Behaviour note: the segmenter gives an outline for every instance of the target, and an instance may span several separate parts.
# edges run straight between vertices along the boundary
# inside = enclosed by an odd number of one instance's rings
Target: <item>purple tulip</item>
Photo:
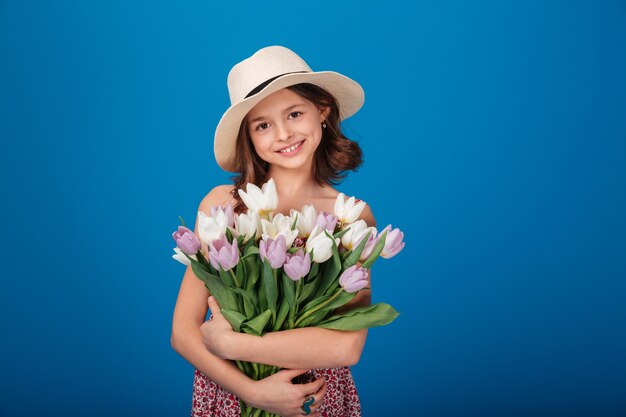
[[[233,206],[229,204],[224,208],[220,206],[211,206],[210,209],[210,216],[212,217],[216,217],[217,212],[220,212],[224,214],[227,220],[227,226],[232,228],[233,226],[234,228],[234,211]]]
[[[364,262],[370,256],[373,249],[382,237],[381,234],[377,234],[376,230],[372,230],[372,233],[370,234],[359,259],[359,261]],[[361,243],[362,239],[355,244],[355,247]]]
[[[387,233],[384,247],[381,253],[381,256],[386,259],[391,258],[396,255],[404,248],[405,244],[403,241],[404,234],[397,228],[392,230],[390,224],[380,233],[382,234],[385,230]]]
[[[210,263],[217,270],[221,269],[227,271],[235,267],[239,261],[239,251],[236,238],[233,241],[231,245],[224,235],[218,239],[213,240],[209,246],[209,252],[208,254]]]
[[[283,266],[286,260],[286,253],[287,249],[285,236],[281,234],[274,241],[270,238],[261,240],[259,246],[260,257],[263,261],[268,260],[272,268],[277,269]]]
[[[201,248],[201,244],[197,236],[189,229],[183,226],[179,226],[177,231],[173,233],[173,237],[177,245],[184,254],[191,255],[195,255]]]
[[[354,293],[362,289],[368,285],[368,273],[367,269],[359,267],[358,265],[353,265],[345,270],[341,275],[339,279],[339,283],[344,290],[349,293]]]
[[[316,220],[315,225],[316,225],[332,234],[334,231],[338,221],[338,217],[334,215],[327,212],[320,212]]]
[[[310,255],[301,249],[292,255],[287,253],[287,259],[284,265],[284,270],[287,275],[291,280],[295,281],[299,280],[305,276],[310,272],[311,262]]]

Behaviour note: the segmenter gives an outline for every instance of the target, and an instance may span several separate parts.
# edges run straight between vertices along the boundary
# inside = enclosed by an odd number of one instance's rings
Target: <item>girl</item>
[[[237,192],[247,183],[262,184],[273,178],[277,189],[279,205],[275,212],[289,215],[292,208],[299,210],[306,204],[313,204],[317,211],[332,212],[339,192],[332,187],[351,170],[355,170],[363,163],[359,144],[345,138],[338,123],[357,112],[363,103],[365,94],[359,84],[336,72],[313,72],[299,56],[287,48],[274,46],[262,49],[233,67],[227,77],[231,106],[224,114],[216,129],[214,149],[217,162],[226,171],[238,173],[234,185],[218,185],[200,202],[199,211],[210,212],[211,206],[231,206],[237,214],[247,210]],[[171,341],[173,348],[195,367],[192,414],[199,417],[214,416],[240,417],[239,398],[251,405],[284,416],[308,415],[305,403],[310,404],[311,416],[341,417],[361,415],[360,404],[349,367],[359,361],[368,330],[342,331],[311,327],[268,333],[260,337],[235,332],[220,313],[219,307],[189,266],[184,275],[174,312]],[[260,381],[254,381],[241,372],[230,360],[242,360],[280,366],[283,370]],[[369,289],[360,292],[343,310],[370,304],[371,295]],[[361,216],[370,226],[376,226],[371,210],[366,206]],[[213,318],[204,323],[207,312],[207,299]],[[291,380],[300,375],[305,384],[294,384]]]

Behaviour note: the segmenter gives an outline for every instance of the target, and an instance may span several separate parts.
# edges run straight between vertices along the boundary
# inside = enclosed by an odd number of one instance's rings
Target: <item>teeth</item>
[[[288,153],[293,151],[298,148],[301,144],[303,142],[300,142],[294,145],[289,148],[282,150],[281,150],[278,152],[284,153]]]

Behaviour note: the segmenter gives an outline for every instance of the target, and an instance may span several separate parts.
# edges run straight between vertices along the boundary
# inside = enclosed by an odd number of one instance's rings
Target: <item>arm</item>
[[[252,400],[254,388],[253,381],[240,371],[232,362],[218,358],[206,349],[202,342],[200,327],[204,321],[207,313],[207,307],[206,300],[209,294],[203,283],[195,276],[190,266],[187,265],[180,288],[173,315],[171,341],[172,347],[192,365],[224,388],[234,393],[245,401]],[[218,205],[226,196],[226,187],[215,187],[200,203],[198,210],[210,213],[210,205]],[[198,224],[197,219],[194,231],[198,235]],[[202,251],[206,250],[204,243]]]
[[[245,401],[251,400],[254,389],[253,381],[241,372],[232,362],[218,358],[206,349],[202,342],[200,331],[200,327],[207,312],[206,299],[209,295],[202,282],[196,278],[190,267],[187,267],[180,289],[173,316],[171,342],[174,349],[192,365],[224,388],[234,393]]]
[[[202,329],[205,345],[220,357],[235,360],[242,360],[268,364],[293,369],[329,368],[355,365],[360,358],[367,336],[367,329],[355,331],[345,331],[311,327],[301,328],[267,333],[261,337],[247,334],[234,332],[228,323],[219,313],[219,306],[212,298],[209,302],[214,319],[202,325]],[[346,311],[360,305],[370,305],[370,299],[369,290],[362,290],[352,302],[341,308]]]
[[[204,324],[201,329],[204,342],[208,349],[220,357],[235,360],[243,360],[274,365],[286,368],[328,368],[354,365],[359,361],[367,336],[367,329],[356,331],[344,331],[312,327],[303,328],[267,333],[261,337],[234,332],[226,320],[220,315],[214,313],[220,309],[215,301],[209,302],[214,316],[213,320]],[[351,302],[337,310],[338,314],[360,306],[371,305],[371,269],[368,279],[370,283],[366,289],[361,290]],[[361,217],[370,225],[375,226],[375,219],[367,205]]]

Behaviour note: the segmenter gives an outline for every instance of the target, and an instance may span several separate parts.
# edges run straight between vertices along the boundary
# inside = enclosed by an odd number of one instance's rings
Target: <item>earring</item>
[[[323,122],[322,124],[322,128],[324,128],[324,130],[327,126],[326,122]]]

